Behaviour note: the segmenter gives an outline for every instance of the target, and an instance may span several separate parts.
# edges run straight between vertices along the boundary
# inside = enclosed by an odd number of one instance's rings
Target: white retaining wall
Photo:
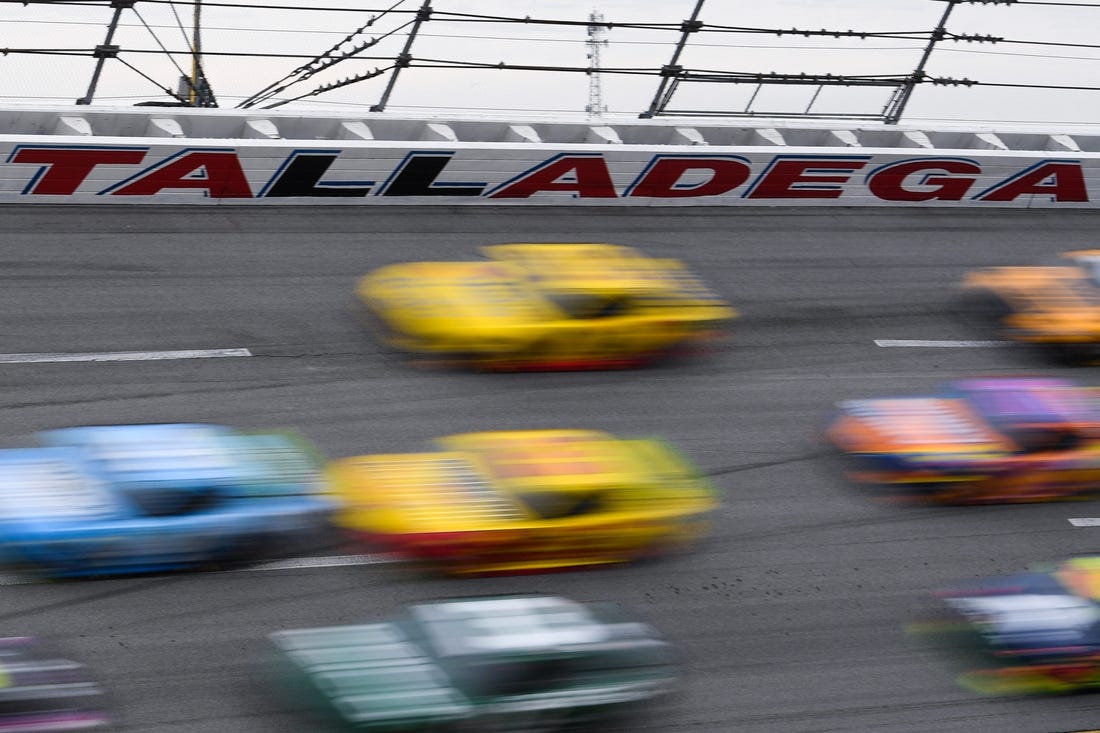
[[[158,108],[57,107],[0,109],[0,203],[48,203],[453,204],[821,206],[943,206],[1095,208],[1100,200],[1100,129],[1043,130],[1031,128],[928,127],[777,122],[750,127],[741,122],[687,119],[567,121],[337,115]]]

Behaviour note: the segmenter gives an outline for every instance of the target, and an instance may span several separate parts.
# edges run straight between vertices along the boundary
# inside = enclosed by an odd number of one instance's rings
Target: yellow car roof
[[[561,317],[555,307],[526,284],[521,274],[504,263],[484,262],[414,262],[389,265],[374,271],[360,280],[358,291],[365,300],[381,304],[410,318],[427,319],[443,322],[469,323],[473,318],[479,321],[490,320],[497,324],[541,321]]]
[[[714,296],[678,260],[651,258],[630,247],[603,243],[555,243],[551,244],[517,243],[482,247],[480,251],[495,260],[511,264],[526,275],[527,279],[542,290],[564,292],[581,292],[610,295],[624,295],[636,293],[668,293],[709,298]]]
[[[630,485],[637,482],[645,473],[639,469],[638,460],[624,442],[604,432],[584,430],[538,430],[534,431],[501,431],[460,434],[439,439],[438,444],[446,450],[465,453],[475,458],[488,476],[515,491],[589,491]]]
[[[369,509],[374,507],[400,510],[403,524],[409,526],[423,524],[434,525],[443,517],[458,530],[467,525],[480,527],[488,520],[522,520],[529,515],[514,498],[492,486],[464,454],[451,452],[365,455],[339,460],[332,469],[337,476],[334,487],[352,507]]]

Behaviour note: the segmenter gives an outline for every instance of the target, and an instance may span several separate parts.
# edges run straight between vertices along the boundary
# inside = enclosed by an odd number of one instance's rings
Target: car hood
[[[415,722],[425,726],[440,721],[454,721],[470,717],[473,708],[470,702],[452,686],[447,676],[421,648],[407,639],[398,627],[392,624],[369,624],[365,625],[283,631],[272,634],[269,638],[283,659],[297,673],[306,677],[310,686],[323,697],[345,722],[359,728],[384,727],[398,723],[405,725]]]

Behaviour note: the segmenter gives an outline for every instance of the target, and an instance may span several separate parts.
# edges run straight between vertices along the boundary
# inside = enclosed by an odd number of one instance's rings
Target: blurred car
[[[969,273],[964,280],[964,289],[990,298],[1001,318],[1003,329],[1008,337],[1019,341],[1045,345],[1054,349],[1069,361],[1086,361],[1100,357],[1100,250],[1083,250],[1062,253],[1067,262],[1064,266],[1024,266],[988,268]]]
[[[922,632],[952,653],[961,670],[956,681],[971,690],[989,694],[1057,693],[1100,688],[1100,557],[1079,557],[1022,573],[967,582],[935,593],[943,604],[941,617],[916,624],[914,630]]]
[[[676,260],[651,258],[625,246],[587,242],[583,244],[504,244],[481,248],[492,261],[470,262],[428,262],[395,264],[378,269],[359,280],[358,296],[391,345],[409,352],[486,369],[514,370],[527,369],[561,370],[630,367],[654,361],[670,355],[710,345],[721,339],[735,311]]]
[[[653,439],[618,439],[603,432],[580,430],[539,430],[468,433],[439,439],[437,452],[359,456],[336,461],[328,468],[332,489],[344,504],[337,521],[373,543],[411,557],[430,561],[453,574],[535,571],[622,562],[683,546],[703,534],[707,517],[717,506],[717,494],[701,474],[664,442]]]
[[[56,733],[107,728],[112,724],[103,691],[81,664],[62,657],[40,640],[30,637],[0,638],[0,731],[15,733]]]
[[[75,427],[46,431],[38,435],[46,447],[0,450],[0,557],[58,577],[148,572],[189,567],[218,561],[251,559],[281,552],[327,525],[335,505],[326,494],[320,462],[304,442],[292,435],[279,433],[241,433],[225,427],[196,424],[157,424]]]
[[[851,458],[851,479],[889,489],[894,494],[943,503],[986,503],[1043,501],[1094,495],[1100,487],[1100,404],[1096,392],[1065,380],[1037,378],[987,378],[953,381],[937,396],[860,399],[841,402],[825,432],[829,441]]]
[[[545,596],[509,596],[433,601],[411,606],[394,622],[283,631],[270,635],[277,652],[282,685],[307,706],[352,729],[379,731],[416,730],[551,731],[570,725],[593,723],[671,691],[676,675],[672,649],[648,625],[634,621],[613,604],[582,604],[562,598]]]

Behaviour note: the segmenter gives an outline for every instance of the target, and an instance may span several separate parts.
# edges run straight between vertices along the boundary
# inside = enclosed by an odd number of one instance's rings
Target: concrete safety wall
[[[872,126],[770,124],[752,127],[707,121],[633,120],[618,122],[521,122],[508,120],[274,115],[257,116],[221,111],[66,108],[0,110],[0,202],[87,203],[381,204],[715,206],[943,206],[1092,208],[1100,205],[1100,131]]]

